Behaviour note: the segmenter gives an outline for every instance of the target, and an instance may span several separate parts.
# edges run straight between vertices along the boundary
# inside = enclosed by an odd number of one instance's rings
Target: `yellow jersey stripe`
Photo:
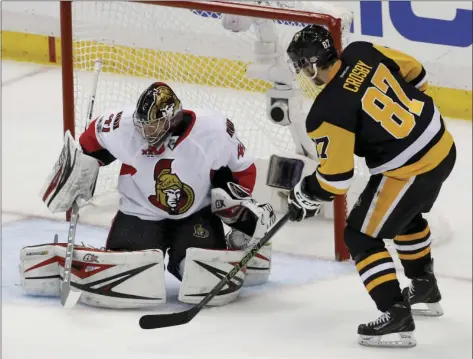
[[[384,275],[377,278],[367,284],[366,287],[367,291],[369,292],[379,285],[389,281],[397,280],[397,276],[396,273],[391,273]]]
[[[448,155],[454,143],[452,135],[445,129],[445,132],[439,141],[418,161],[412,164],[398,168],[398,169],[387,171],[383,173],[386,176],[401,179],[405,179],[430,171],[438,166]]]
[[[412,234],[401,235],[395,236],[394,240],[399,241],[412,241],[421,239],[425,237],[429,234],[430,230],[429,226],[428,226],[421,232],[420,232]]]
[[[420,252],[412,254],[398,254],[398,257],[402,260],[415,260],[424,256],[430,253],[431,249],[430,245],[429,247]]]
[[[412,177],[406,180],[402,179],[397,179],[385,176],[382,180],[382,184],[378,190],[378,195],[373,199],[363,224],[361,231],[369,236],[376,237],[378,235],[392,211],[395,208],[415,179],[415,177]]]
[[[381,259],[387,258],[391,258],[390,252],[386,251],[382,251],[369,256],[363,260],[356,264],[356,269],[357,267],[358,272],[370,264]]]

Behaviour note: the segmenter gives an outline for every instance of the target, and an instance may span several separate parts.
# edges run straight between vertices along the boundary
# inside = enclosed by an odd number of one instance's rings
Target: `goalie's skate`
[[[365,346],[380,347],[413,347],[417,344],[412,332],[415,330],[415,324],[412,317],[409,304],[407,301],[396,303],[396,304],[374,321],[365,324],[361,324],[358,328],[359,339],[358,343]]]
[[[439,289],[437,285],[437,281],[433,273],[433,260],[426,267],[426,274],[425,276],[413,279],[409,287],[403,289],[403,294],[405,298],[408,298],[411,306],[417,306],[412,308],[412,315],[428,316],[432,316],[434,317],[443,315],[443,310],[440,304],[441,296]]]

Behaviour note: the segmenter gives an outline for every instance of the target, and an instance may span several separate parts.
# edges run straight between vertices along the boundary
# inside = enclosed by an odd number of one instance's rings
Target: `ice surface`
[[[435,236],[432,248],[446,315],[440,318],[417,318],[415,335],[419,345],[412,349],[402,350],[365,348],[357,344],[356,328],[359,323],[375,319],[378,313],[361,283],[352,263],[336,263],[327,259],[333,254],[333,241],[329,236],[332,223],[323,221],[287,225],[274,240],[273,271],[268,285],[245,289],[240,300],[225,307],[204,309],[191,323],[184,326],[144,332],[138,326],[138,318],[151,310],[104,310],[80,305],[69,311],[62,308],[58,298],[27,297],[22,294],[18,272],[19,249],[27,245],[51,242],[55,232],[64,242],[68,227],[62,215],[51,215],[40,200],[38,193],[62,146],[62,116],[60,68],[2,61],[2,328],[2,359],[85,358],[285,358],[470,358],[472,354],[472,236],[471,223],[472,143],[471,122],[446,121],[457,142],[458,154],[457,165],[439,198],[431,218],[431,225]],[[77,241],[101,247],[105,241],[110,216],[96,211],[93,215],[82,217],[81,222],[98,223],[102,225],[81,224],[77,230]],[[186,305],[177,302],[178,283],[170,276],[166,277],[170,303],[152,310],[162,312],[184,309]],[[400,280],[404,286],[407,282],[400,272]]]

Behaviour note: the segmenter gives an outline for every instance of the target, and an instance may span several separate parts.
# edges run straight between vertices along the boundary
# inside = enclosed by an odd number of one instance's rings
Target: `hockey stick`
[[[229,283],[234,276],[254,257],[257,253],[281,228],[289,219],[289,213],[288,211],[266,234],[235,266],[198,304],[188,310],[182,312],[167,314],[144,315],[139,319],[139,324],[142,329],[154,329],[175,326],[185,324],[191,321],[211,299],[215,297],[225,285]]]
[[[61,284],[61,303],[65,308],[69,309],[73,307],[77,302],[81,296],[82,292],[71,287],[71,282],[72,266],[74,245],[75,235],[76,228],[79,217],[79,207],[75,201],[72,207],[68,236],[65,258],[64,267],[64,273],[63,280]]]
[[[65,308],[69,309],[75,306],[79,299],[82,293],[80,290],[72,287],[71,282],[72,267],[74,247],[76,227],[79,219],[79,207],[76,201],[74,201],[70,215],[70,220],[64,265],[64,273],[63,280],[61,284],[61,303]],[[99,76],[101,70],[102,64],[101,60],[96,60],[94,67],[94,75],[87,116],[86,127],[90,124],[92,117]],[[57,241],[57,234],[54,240]],[[94,185],[94,191],[95,189],[95,183]]]
[[[93,111],[97,89],[99,77],[101,71],[102,65],[102,60],[98,59],[96,59],[94,65],[94,75],[91,94],[89,101],[89,105],[88,108],[86,125],[84,130],[88,129],[87,128],[90,124],[92,120]]]

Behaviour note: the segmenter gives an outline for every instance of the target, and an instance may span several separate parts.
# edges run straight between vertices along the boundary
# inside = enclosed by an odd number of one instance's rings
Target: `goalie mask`
[[[325,27],[317,25],[309,25],[295,34],[287,50],[287,53],[294,68],[297,74],[302,73],[313,80],[317,75],[317,68],[326,68],[333,60],[338,58],[338,54],[332,37],[330,33]]]
[[[133,117],[135,127],[150,145],[158,146],[164,142],[171,134],[173,129],[178,125],[182,118],[182,107],[180,101],[173,91],[166,83],[155,82],[142,93],[138,101]]]

